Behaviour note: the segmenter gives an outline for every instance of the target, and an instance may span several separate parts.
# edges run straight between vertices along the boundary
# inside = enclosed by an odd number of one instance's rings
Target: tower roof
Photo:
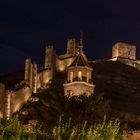
[[[81,50],[74,60],[70,66],[70,67],[73,66],[85,66],[90,67],[87,60],[86,56],[84,55],[82,51]]]

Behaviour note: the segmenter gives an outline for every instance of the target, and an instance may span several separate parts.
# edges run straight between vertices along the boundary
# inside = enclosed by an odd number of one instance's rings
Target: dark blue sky
[[[0,69],[0,75],[15,71],[20,70],[24,67],[24,59],[27,57],[31,57],[35,61],[39,63],[39,65],[43,65],[44,57],[44,49],[47,44],[53,44],[58,53],[64,53],[66,49],[66,44],[67,38],[72,37],[76,37],[78,40],[80,30],[82,30],[84,34],[84,38],[85,52],[90,60],[96,59],[109,58],[111,57],[111,48],[113,44],[119,41],[125,42],[137,45],[138,51],[140,50],[140,1],[138,0],[79,0],[64,1],[60,0],[1,0],[0,3]],[[140,58],[140,53],[138,52],[138,58]]]

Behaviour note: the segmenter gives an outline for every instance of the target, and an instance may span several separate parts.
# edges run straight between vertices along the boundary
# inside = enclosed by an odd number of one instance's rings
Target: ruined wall
[[[117,43],[112,47],[112,58],[122,57],[123,58],[134,59],[135,61],[136,57],[136,46],[124,43],[119,43],[121,42]]]
[[[5,93],[4,106],[4,108],[3,117],[9,119],[12,113],[11,99],[12,91],[8,90],[6,90]]]
[[[47,69],[43,71],[43,82],[45,85],[49,83],[50,83],[50,82],[53,78],[53,70],[47,70]]]
[[[63,84],[64,88],[64,95],[67,96],[78,96],[82,95],[86,94],[84,95],[89,96],[94,93],[94,85],[81,81],[77,81],[75,82]]]
[[[119,58],[118,56],[117,60],[125,64],[133,67],[139,70],[140,70],[140,61],[138,60],[129,59],[123,58]]]
[[[22,88],[17,91],[12,93],[11,96],[11,105],[12,111],[11,112],[13,113],[19,110],[22,106],[22,105],[26,103],[29,98],[32,94],[32,90],[28,87],[24,87]]]
[[[28,85],[29,85],[32,90],[33,86],[33,66],[32,62],[30,58],[27,58],[25,61],[25,70],[24,79]]]
[[[67,67],[70,66],[73,61],[75,57],[68,57],[70,58],[66,58],[62,59],[56,58],[56,71],[61,71],[59,72],[66,70]]]
[[[25,69],[24,80],[28,82],[30,81],[31,67],[31,59],[29,58],[28,57],[25,61]]]
[[[52,69],[48,70],[50,69],[46,69],[41,72],[37,74],[37,89],[42,88],[40,87],[45,87],[49,82],[50,84],[50,82],[53,78],[53,70]]]
[[[32,80],[33,78],[32,83],[33,81],[32,85],[33,89],[33,93],[37,93],[37,80],[38,82],[37,77],[37,72],[38,68],[37,70],[37,64],[33,64],[33,75]]]
[[[4,117],[3,116],[4,109],[4,105],[5,93],[5,85],[1,83],[0,84],[0,118]]]
[[[75,38],[71,38],[67,40],[67,54],[70,54],[75,55],[76,51],[76,42]]]

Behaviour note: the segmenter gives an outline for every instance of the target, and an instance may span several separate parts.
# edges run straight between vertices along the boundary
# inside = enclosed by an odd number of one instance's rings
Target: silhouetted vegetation
[[[84,124],[85,125],[77,125],[75,126],[71,125],[71,119],[68,120],[70,121],[66,123],[62,123],[61,121],[61,117],[60,117],[58,125],[57,125],[54,127],[53,127],[52,131],[48,133],[46,131],[45,133],[36,128],[34,131],[30,132],[26,131],[26,130],[22,125],[18,119],[18,117],[14,117],[7,120],[2,120],[2,121],[0,125],[0,140],[86,140],[84,139],[91,140],[115,140],[124,140],[126,136],[126,132],[122,131],[120,131],[120,125],[118,121],[111,122],[113,121],[106,122],[105,118],[104,121],[102,123],[93,125],[87,128],[86,124],[86,120]]]

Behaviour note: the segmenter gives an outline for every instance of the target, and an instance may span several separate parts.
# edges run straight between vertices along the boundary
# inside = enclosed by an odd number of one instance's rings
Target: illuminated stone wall
[[[70,66],[73,61],[75,57],[70,57],[62,59],[56,58],[56,71],[61,71],[59,72],[66,70],[67,67]]]
[[[29,82],[30,81],[31,69],[31,65],[32,63],[30,58],[27,58],[25,61],[25,72],[24,77],[25,81]]]
[[[24,87],[15,92],[12,92],[11,97],[11,108],[12,108],[11,112],[13,113],[19,110],[22,106],[23,105],[27,102],[29,98],[32,94],[32,90],[28,87]]]
[[[5,114],[3,116],[8,119],[9,119],[12,113],[11,99],[11,97],[12,91],[8,90],[6,90],[5,93],[4,106],[4,110],[3,114]]]
[[[54,68],[55,66],[55,52],[53,46],[48,46],[47,48],[46,46],[45,53],[45,62],[44,67],[45,69],[50,68]]]
[[[5,102],[4,103],[5,95],[5,91],[6,93],[5,89],[5,85],[1,83],[0,84],[0,118],[4,117],[3,116],[4,108],[4,104]]]
[[[40,87],[45,87],[46,85],[50,83],[50,82],[53,78],[53,70],[49,69],[51,70],[48,69],[43,70],[42,72],[38,73],[37,78],[37,89],[42,88]]]
[[[76,42],[75,38],[71,38],[67,40],[67,54],[71,54],[75,55],[76,51]]]
[[[122,57],[123,58],[134,59],[135,61],[136,57],[136,46],[124,43],[119,43],[121,42],[117,43],[112,47],[112,58]]]

